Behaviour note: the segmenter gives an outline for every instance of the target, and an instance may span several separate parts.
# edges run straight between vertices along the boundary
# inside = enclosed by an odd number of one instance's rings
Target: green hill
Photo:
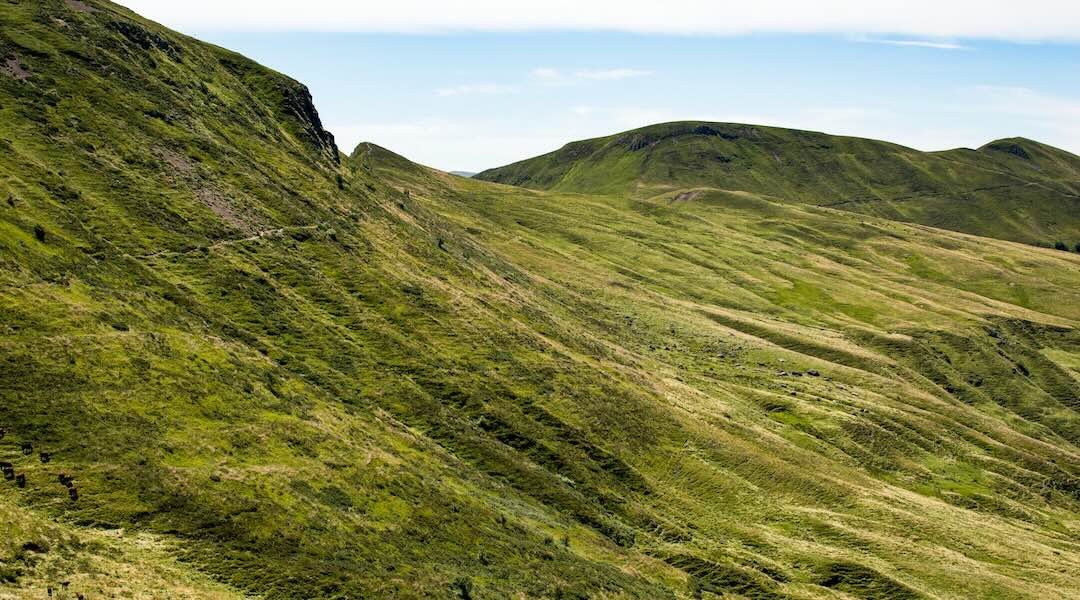
[[[925,153],[886,142],[769,127],[720,123],[678,122],[651,126],[606,137],[570,143],[555,152],[477,174],[478,179],[540,189],[649,197],[681,188],[691,195],[696,188],[744,191],[973,234],[1047,246],[1062,240],[1070,250],[1080,241],[1080,157],[1021,137],[993,142],[979,149]]]
[[[370,143],[339,154],[302,85],[229,52],[177,34],[101,0],[0,3],[0,243],[0,459],[11,464],[13,479],[0,482],[0,597],[139,598],[837,598],[1070,598],[1080,582],[1080,256],[741,192],[590,195],[509,187],[433,171]]]

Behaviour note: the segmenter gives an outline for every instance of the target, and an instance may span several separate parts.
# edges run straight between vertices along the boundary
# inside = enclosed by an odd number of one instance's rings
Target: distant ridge
[[[463,599],[566,600],[1076,598],[1080,578],[1080,256],[813,206],[797,195],[871,181],[898,194],[850,156],[908,151],[891,145],[791,134],[695,125],[628,137],[608,153],[561,176],[598,185],[611,177],[612,193],[538,191],[455,176],[366,142],[344,157],[324,130],[302,84],[232,53],[168,30],[105,0],[0,1],[0,472],[0,598],[138,598],[146,600]],[[924,166],[939,178],[959,170],[1016,173],[1049,188],[1056,155],[1027,140],[1004,140]],[[672,161],[656,151],[669,144],[731,167],[730,186],[775,183],[777,194],[726,191],[687,182],[697,163]],[[772,165],[803,163],[814,188]],[[633,183],[651,170],[675,183]]]
[[[674,121],[602,137],[570,143],[553,152],[479,173],[477,179],[539,189],[649,197],[677,189],[704,187],[760,193],[784,199],[981,235],[1046,246],[1060,240],[1071,246],[1080,241],[1080,156],[1023,137],[993,141],[976,150],[957,149],[940,152],[923,152],[888,142],[805,131],[743,124]]]

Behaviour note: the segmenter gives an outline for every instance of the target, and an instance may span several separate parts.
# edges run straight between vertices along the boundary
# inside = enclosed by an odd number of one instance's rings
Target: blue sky
[[[950,36],[947,22],[930,37],[917,30],[888,34],[888,23],[843,31],[784,32],[783,24],[761,32],[723,33],[640,30],[631,26],[602,30],[546,25],[541,28],[488,26],[491,31],[464,29],[401,31],[348,31],[362,26],[291,31],[288,26],[236,20],[227,23],[191,21],[162,14],[164,24],[240,52],[309,84],[324,122],[347,152],[360,141],[372,141],[436,168],[477,171],[549,151],[575,139],[604,135],[657,122],[684,119],[753,122],[884,139],[927,150],[980,145],[995,138],[1024,135],[1080,154],[1080,44],[1058,33],[979,30],[972,35]]]

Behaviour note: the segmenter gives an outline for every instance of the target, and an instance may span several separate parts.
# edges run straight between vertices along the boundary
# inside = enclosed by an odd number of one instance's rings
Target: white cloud
[[[472,95],[491,95],[513,93],[518,90],[515,86],[487,83],[481,83],[479,84],[465,84],[456,86],[440,88],[436,90],[436,95],[444,97]]]
[[[121,0],[129,8],[174,27],[190,30],[220,29],[285,31],[290,30],[379,32],[514,31],[537,30],[589,30],[689,34],[808,33],[901,35],[922,39],[991,38],[1021,40],[1080,40],[1080,3],[1073,0],[879,0],[759,0],[752,2],[718,2],[714,0],[516,0],[459,0],[451,3],[428,0],[396,0],[392,2],[341,0],[307,0],[300,8],[294,0]]]
[[[1080,101],[1053,97],[1025,87],[984,85],[973,88],[974,93],[985,100],[988,108],[1000,112],[1005,112],[1046,119],[1068,121],[1074,123],[1076,127],[1080,127]]]
[[[588,80],[619,80],[631,78],[643,77],[653,75],[652,71],[636,69],[622,68],[617,69],[599,70],[587,70],[577,71],[574,75],[577,79]]]
[[[888,45],[915,47],[949,50],[968,50],[972,48],[958,44],[954,42],[923,40],[876,39],[860,39],[861,42]]]
[[[563,80],[564,78],[563,74],[556,69],[548,68],[536,68],[531,73],[533,78],[539,81],[546,82],[554,82]]]
[[[532,80],[545,85],[567,85],[578,82],[587,81],[615,81],[634,78],[650,76],[655,73],[650,70],[627,68],[599,69],[583,69],[568,73],[552,68],[536,68],[531,72]]]

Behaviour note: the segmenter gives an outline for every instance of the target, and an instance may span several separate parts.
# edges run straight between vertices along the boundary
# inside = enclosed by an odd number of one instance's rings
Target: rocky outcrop
[[[307,138],[308,142],[327,155],[336,165],[339,161],[339,152],[333,134],[324,129],[319,115],[313,103],[312,97],[308,88],[297,82],[288,82],[282,91],[283,108],[292,116],[296,118],[302,130],[302,135]]]
[[[674,138],[688,136],[719,137],[725,140],[732,141],[740,138],[740,132],[736,130],[725,130],[709,125],[700,125],[692,127],[682,123],[674,124],[665,130],[659,129],[646,132],[642,131],[635,132],[631,135],[622,137],[616,140],[616,144],[625,146],[631,151],[639,151],[661,141]]]
[[[986,145],[984,148],[991,151],[1007,153],[1025,160],[1031,160],[1033,156],[1020,144],[1015,142],[1001,141],[996,141]]]
[[[130,42],[145,50],[157,49],[176,59],[181,55],[183,49],[157,34],[149,31],[134,23],[125,21],[113,21],[108,24],[108,28],[120,34]]]
[[[282,74],[269,70],[240,55],[222,50],[218,59],[221,65],[245,84],[250,92],[275,113],[298,138],[335,165],[340,164],[339,151],[333,135],[325,130],[308,88],[299,82]]]

